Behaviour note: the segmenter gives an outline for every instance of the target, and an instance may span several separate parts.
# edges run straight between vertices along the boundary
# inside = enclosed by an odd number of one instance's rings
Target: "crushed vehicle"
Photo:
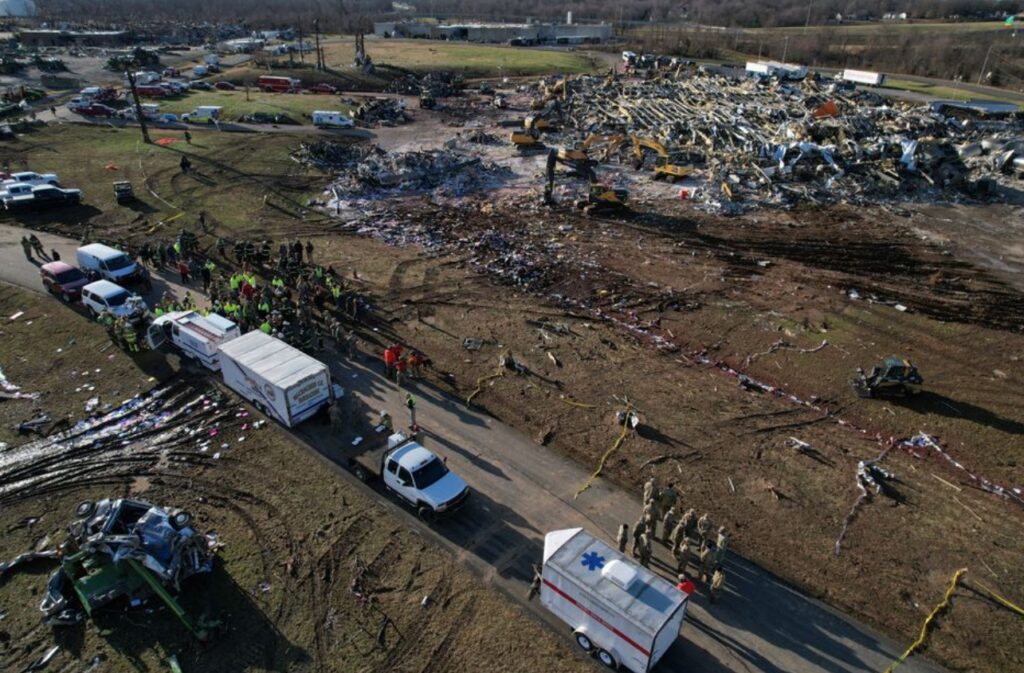
[[[915,367],[910,361],[898,356],[890,356],[884,360],[882,364],[872,368],[871,374],[866,374],[862,368],[856,369],[856,375],[851,384],[858,396],[865,398],[910,395],[918,392],[923,384],[923,378]]]
[[[448,469],[445,461],[414,440],[401,433],[394,433],[387,437],[385,442],[366,441],[355,445],[343,445],[342,450],[353,474],[364,483],[374,479],[382,479],[385,487],[414,508],[421,519],[428,521],[444,514],[452,513],[464,505],[470,494],[470,488],[463,479]],[[383,424],[375,428],[379,434],[387,430]]]
[[[105,499],[97,502],[86,501],[79,504],[75,511],[76,520],[69,526],[67,539],[61,546],[60,568],[51,575],[40,609],[49,625],[75,625],[92,616],[96,610],[116,601],[127,600],[134,605],[155,595],[199,640],[206,640],[215,625],[204,619],[193,619],[174,597],[190,577],[211,572],[214,564],[213,540],[200,534],[191,526],[192,518],[188,512],[179,509],[159,507],[140,500],[122,499]]]

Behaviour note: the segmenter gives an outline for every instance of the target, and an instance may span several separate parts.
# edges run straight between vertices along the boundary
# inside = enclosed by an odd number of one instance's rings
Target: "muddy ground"
[[[4,373],[25,392],[40,392],[40,399],[0,401],[0,559],[58,543],[78,501],[108,497],[137,497],[190,510],[201,532],[215,532],[224,545],[212,575],[189,579],[183,601],[193,614],[224,619],[224,629],[210,644],[200,645],[169,612],[152,601],[135,610],[116,603],[84,627],[54,628],[42,625],[38,608],[51,566],[41,562],[0,581],[0,657],[4,670],[21,671],[56,643],[63,648],[48,667],[63,670],[168,670],[167,657],[175,653],[184,671],[451,671],[478,670],[531,670],[542,661],[545,670],[573,671],[590,670],[558,637],[455,563],[449,554],[424,539],[274,425],[252,426],[257,417],[193,372],[177,372],[157,353],[133,360],[112,347],[102,329],[53,299],[4,285],[0,290]],[[24,452],[42,439],[20,435],[10,427],[40,411],[75,421],[86,417],[84,406],[92,396],[101,399],[97,414],[111,414],[126,398],[155,389],[162,392],[139,411],[123,418],[110,441],[83,442],[75,451],[52,446],[29,457]],[[130,420],[151,413],[172,413],[155,437]]]

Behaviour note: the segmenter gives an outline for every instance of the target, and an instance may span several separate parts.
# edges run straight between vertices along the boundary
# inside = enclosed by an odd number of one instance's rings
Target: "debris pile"
[[[429,73],[421,77],[411,74],[392,80],[385,89],[386,92],[410,95],[419,95],[425,92],[437,97],[445,97],[459,94],[464,86],[464,79],[462,75],[444,71]]]
[[[40,608],[50,624],[67,625],[81,623],[86,615],[115,600],[127,598],[137,604],[154,591],[172,609],[178,607],[172,595],[157,588],[161,585],[176,592],[181,590],[181,582],[194,575],[212,572],[215,540],[200,535],[191,527],[192,515],[182,510],[157,507],[146,502],[126,499],[105,499],[98,502],[86,501],[78,505],[75,512],[77,519],[68,527],[68,538],[62,546],[61,566],[51,577]],[[192,631],[195,625],[179,609],[175,611]]]
[[[328,189],[334,197],[329,206],[337,209],[339,200],[381,198],[392,196],[396,192],[416,192],[432,191],[437,196],[458,197],[468,193],[493,188],[513,175],[508,168],[459,151],[437,150],[415,152],[388,152],[375,148],[356,162],[348,164],[349,169]]]
[[[681,80],[618,81],[595,77],[574,79],[564,108],[566,124],[582,133],[627,133],[653,138],[669,147],[672,153],[705,170],[710,188],[702,191],[702,207],[713,210],[739,210],[744,202],[779,206],[840,201],[868,203],[898,196],[924,198],[990,195],[992,179],[1011,179],[1024,169],[1014,158],[1024,155],[1024,125],[1017,117],[977,124],[941,114],[925,106],[885,104],[872,95],[826,93],[813,79],[800,83],[733,82],[720,77],[704,76]]]
[[[356,108],[355,115],[356,119],[367,124],[373,125],[392,126],[406,123],[411,120],[406,113],[404,101],[386,98],[375,98],[362,103]]]
[[[350,168],[366,157],[373,149],[369,146],[364,144],[342,143],[326,140],[319,140],[308,142],[303,142],[297,152],[293,154],[293,158],[298,162],[315,167],[322,170],[342,170]]]

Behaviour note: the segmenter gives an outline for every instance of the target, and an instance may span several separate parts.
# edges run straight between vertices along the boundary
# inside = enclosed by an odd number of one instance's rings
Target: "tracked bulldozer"
[[[856,370],[856,375],[850,383],[858,396],[865,398],[913,395],[918,392],[923,384],[923,379],[914,365],[904,358],[896,356],[890,356],[879,365],[872,368],[871,372],[867,375],[861,367]]]

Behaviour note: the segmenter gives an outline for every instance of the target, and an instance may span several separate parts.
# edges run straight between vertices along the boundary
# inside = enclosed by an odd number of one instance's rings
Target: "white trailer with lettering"
[[[580,527],[550,532],[545,536],[540,598],[543,605],[571,627],[576,643],[587,652],[595,655],[602,664],[612,669],[623,667],[635,673],[648,673],[679,636],[689,596],[672,584],[637,564]]]
[[[225,384],[255,406],[257,410],[289,427],[294,426],[333,403],[335,394],[327,366],[284,342],[259,330],[255,330],[220,345],[220,366]]]

